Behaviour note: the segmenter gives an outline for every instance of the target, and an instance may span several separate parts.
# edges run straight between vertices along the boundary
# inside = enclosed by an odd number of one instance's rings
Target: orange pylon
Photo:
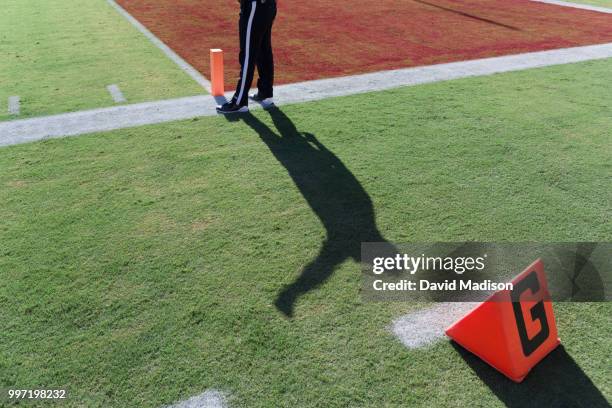
[[[211,83],[211,92],[213,96],[224,96],[224,64],[223,51],[220,49],[210,49]]]

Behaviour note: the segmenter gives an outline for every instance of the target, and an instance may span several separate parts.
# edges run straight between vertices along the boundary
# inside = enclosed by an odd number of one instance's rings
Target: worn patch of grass
[[[198,94],[206,92],[182,71],[133,27],[104,0],[5,0],[0,15],[0,56],[0,120],[11,119],[7,111],[7,98],[13,95],[20,96],[22,104],[21,117],[49,114],[113,105],[112,98],[106,89],[106,85],[117,84],[129,102],[138,102]]]
[[[522,386],[515,386],[444,341],[426,350],[406,350],[387,330],[393,319],[422,305],[361,302],[359,295],[360,271],[354,259],[344,260],[325,283],[297,299],[294,319],[288,320],[273,306],[278,294],[317,254],[326,234],[319,217],[327,219],[331,207],[343,226],[357,218],[355,200],[364,200],[357,187],[345,188],[352,176],[372,200],[380,233],[388,240],[402,242],[469,240],[494,241],[608,241],[612,235],[611,132],[612,86],[608,79],[612,60],[593,62],[435,84],[285,107],[281,110],[289,120],[275,125],[268,113],[258,112],[233,123],[217,117],[16,146],[0,149],[0,387],[69,387],[71,396],[66,406],[158,407],[214,388],[230,393],[234,406],[256,407],[435,406],[546,406],[561,401],[597,406],[610,397],[610,304],[559,304],[555,306],[564,349],[547,359]]]

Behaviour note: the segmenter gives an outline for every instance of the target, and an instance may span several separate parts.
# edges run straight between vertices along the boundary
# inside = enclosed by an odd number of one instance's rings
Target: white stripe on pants
[[[253,0],[251,4],[251,10],[247,26],[246,41],[246,45],[245,58],[243,62],[242,72],[241,87],[236,102],[239,105],[242,100],[245,88],[247,74],[249,65],[250,53],[250,49],[251,35],[253,19],[255,14],[257,2],[256,0]]]

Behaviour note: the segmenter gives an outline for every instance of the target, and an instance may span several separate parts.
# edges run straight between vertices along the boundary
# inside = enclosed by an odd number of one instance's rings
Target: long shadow
[[[304,198],[326,228],[326,238],[321,247],[317,256],[302,270],[300,275],[294,282],[282,289],[275,302],[276,307],[288,317],[293,316],[294,305],[298,297],[318,287],[330,277],[338,265],[349,259],[361,262],[361,242],[386,242],[376,225],[374,208],[370,197],[357,179],[338,157],[324,146],[313,134],[300,132],[289,118],[279,108],[275,107],[268,110],[277,132],[249,113],[236,116],[256,132],[277,160],[285,168]],[[389,243],[389,250],[395,254],[393,245]]]
[[[580,407],[597,408],[610,407],[609,403],[603,395],[562,346],[558,347],[535,367],[522,383],[518,384],[511,381],[485,363],[477,357],[454,342],[451,342],[461,356],[480,378],[496,395],[509,408],[548,407],[557,407],[561,408]]]
[[[508,25],[492,20],[481,17],[461,11],[439,5],[425,1],[421,0],[413,0],[413,1],[426,5],[456,14],[469,18],[495,25],[516,31],[521,31],[516,27]]]

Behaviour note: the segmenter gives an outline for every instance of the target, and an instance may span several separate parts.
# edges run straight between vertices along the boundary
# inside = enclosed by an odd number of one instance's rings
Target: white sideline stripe
[[[165,408],[227,408],[228,406],[224,394],[219,391],[215,390],[207,390],[207,391],[199,395],[193,397],[189,399],[167,407]]]
[[[115,103],[123,103],[127,102],[127,101],[117,84],[107,85],[107,89],[113,99]]]
[[[275,88],[275,97],[278,105],[291,104],[349,95],[378,91],[407,86],[471,77],[607,58],[612,58],[612,43],[554,50],[419,67],[373,73],[353,76],[318,80],[280,86]],[[78,135],[173,121],[202,116],[212,116],[217,114],[215,110],[216,102],[211,96],[202,95],[190,97],[106,108],[35,118],[0,122],[0,146],[10,145],[44,139]]]
[[[246,49],[245,58],[243,62],[242,72],[241,87],[240,91],[236,100],[238,104],[242,100],[246,84],[246,79],[249,65],[250,53],[250,48],[252,25],[253,20],[256,10],[257,1],[252,1],[250,14],[247,26],[247,33],[245,42],[246,44]]]
[[[18,96],[10,96],[8,99],[8,113],[11,115],[19,115],[20,113],[20,97]]]
[[[150,31],[142,24],[118,4],[113,0],[107,0],[108,3],[114,8],[136,28],[156,46],[182,70],[210,93],[211,91],[211,83],[202,74],[177,54]]]
[[[391,329],[393,333],[402,343],[406,347],[410,349],[415,349],[425,347],[445,337],[445,329],[475,307],[478,303],[470,302],[465,303],[440,303],[428,308],[417,311],[404,315],[393,322]]]
[[[215,114],[215,100],[209,96],[202,95],[191,97],[127,105],[35,118],[0,122],[0,146],[10,145],[45,139],[99,132],[193,118],[199,116],[210,116]]]
[[[532,1],[550,4],[561,6],[587,10],[599,12],[604,13],[612,14],[612,8],[591,5],[581,4],[570,2],[558,0],[530,0]]]
[[[332,78],[293,84],[275,88],[275,98],[284,103],[291,103],[384,90],[407,86],[471,77],[481,76],[585,61],[608,58],[612,58],[612,43],[586,46],[535,52],[457,62],[379,72],[346,77]]]

